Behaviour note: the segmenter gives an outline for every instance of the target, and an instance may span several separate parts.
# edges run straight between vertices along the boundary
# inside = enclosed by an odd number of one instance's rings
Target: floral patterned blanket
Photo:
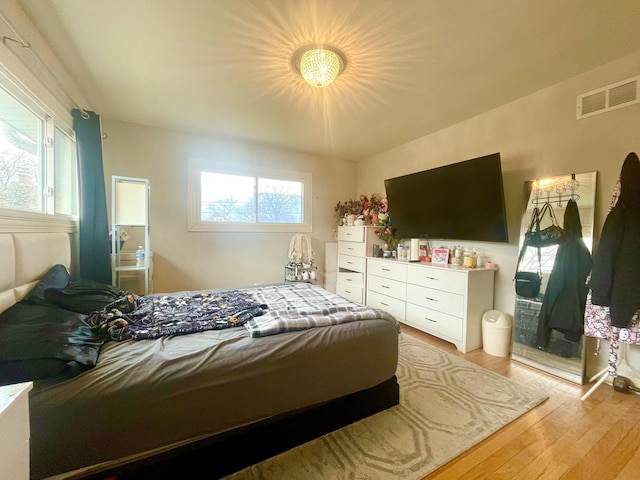
[[[90,314],[87,321],[101,337],[117,341],[151,339],[173,335],[181,335],[210,330],[217,330],[242,326],[251,318],[262,315],[266,305],[258,303],[249,293],[237,290],[228,290],[219,292],[201,292],[175,296],[164,295],[160,296],[140,296],[130,293],[107,306],[103,309]]]

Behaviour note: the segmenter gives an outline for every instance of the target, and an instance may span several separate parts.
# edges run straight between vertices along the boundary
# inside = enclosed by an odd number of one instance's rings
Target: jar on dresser
[[[373,245],[381,242],[375,234],[376,226],[338,226],[338,267],[336,289],[337,294],[357,303],[365,303],[366,283],[366,257],[372,255]]]

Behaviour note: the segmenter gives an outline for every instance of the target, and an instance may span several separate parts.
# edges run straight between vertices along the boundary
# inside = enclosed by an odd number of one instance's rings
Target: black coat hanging
[[[594,257],[593,270],[589,287],[592,289],[592,304],[610,306],[611,325],[622,328],[627,327],[636,311],[640,308],[640,161],[637,155],[632,152],[626,158],[621,170],[620,181],[621,189],[618,201],[607,217],[602,232],[598,249]]]
[[[539,346],[546,347],[552,330],[556,330],[564,334],[566,340],[575,341],[580,339],[584,331],[584,315],[586,298],[588,291],[586,280],[591,270],[592,262],[591,254],[585,244],[582,235],[582,227],[578,207],[575,201],[571,199],[567,203],[563,219],[564,241],[558,248],[553,268],[546,288],[538,321],[537,342]]]

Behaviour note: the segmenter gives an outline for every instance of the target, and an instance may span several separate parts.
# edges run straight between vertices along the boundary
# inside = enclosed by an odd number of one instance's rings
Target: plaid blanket
[[[287,283],[253,288],[246,291],[251,293],[256,303],[269,305],[267,309],[261,317],[254,317],[245,323],[252,337],[261,337],[286,332],[326,326],[361,320],[374,319],[385,319],[396,324],[395,318],[386,312],[354,303],[314,285],[306,283]]]

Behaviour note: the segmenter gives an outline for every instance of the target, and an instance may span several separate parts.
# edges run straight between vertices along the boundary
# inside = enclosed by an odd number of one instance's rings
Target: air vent
[[[632,78],[577,96],[577,119],[583,118],[634,104],[640,103],[640,75]]]

